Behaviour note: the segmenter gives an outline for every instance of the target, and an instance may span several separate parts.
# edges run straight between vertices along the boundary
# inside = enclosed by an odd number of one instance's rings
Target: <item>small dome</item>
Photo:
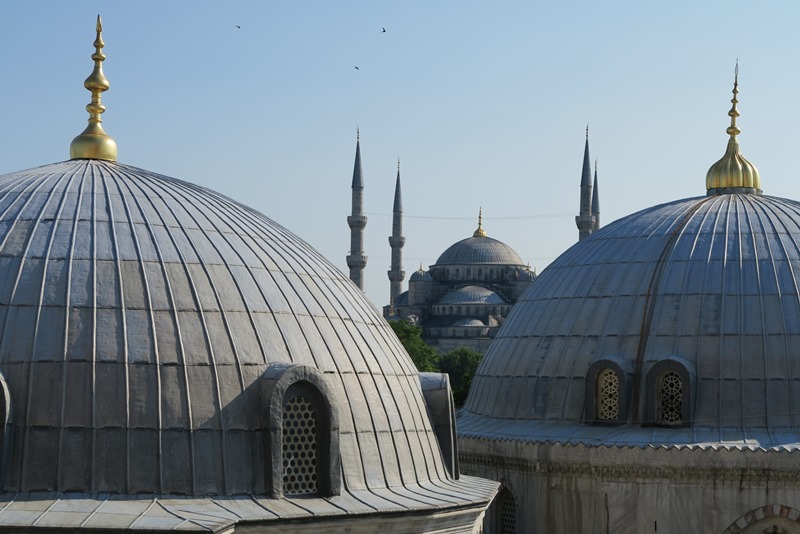
[[[452,327],[484,327],[486,326],[480,319],[469,317],[471,318],[464,318],[460,319],[453,323]]]
[[[449,265],[480,264],[524,265],[521,258],[511,247],[498,240],[488,237],[473,236],[455,243],[443,252],[436,262],[436,266]]]
[[[536,273],[530,269],[526,269],[526,270],[520,272],[518,278],[521,281],[532,281],[536,279]]]
[[[410,282],[417,282],[421,281],[428,282],[432,280],[431,275],[420,267],[420,269],[412,274],[409,279]]]
[[[496,293],[483,287],[477,286],[466,286],[447,293],[439,302],[439,304],[506,304],[504,300]]]

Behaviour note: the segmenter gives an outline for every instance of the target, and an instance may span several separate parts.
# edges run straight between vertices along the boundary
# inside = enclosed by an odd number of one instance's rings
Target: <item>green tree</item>
[[[450,382],[456,407],[461,407],[465,401],[474,375],[483,355],[479,352],[464,347],[460,347],[440,356],[438,363],[439,370],[449,375]]]
[[[436,352],[421,339],[422,328],[414,325],[404,320],[389,321],[390,325],[411,357],[419,372],[433,372],[437,371],[437,363],[438,358]]]

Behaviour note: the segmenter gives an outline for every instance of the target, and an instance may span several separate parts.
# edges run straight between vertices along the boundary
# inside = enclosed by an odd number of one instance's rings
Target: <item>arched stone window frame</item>
[[[10,391],[4,372],[0,369],[0,487],[4,487],[9,474],[9,467],[11,464],[11,449],[12,407]]]
[[[299,364],[277,363],[269,366],[262,376],[260,392],[261,413],[264,417],[265,480],[268,495],[273,498],[283,498],[283,416],[284,406],[289,395],[300,394],[310,400],[317,414],[317,474],[318,496],[333,496],[341,494],[341,464],[339,448],[339,416],[334,393],[323,374],[317,369]]]
[[[692,422],[694,395],[696,384],[696,373],[693,364],[684,358],[676,355],[671,355],[654,363],[648,371],[645,386],[646,403],[645,401],[646,419],[653,424],[671,427],[683,427],[690,426]],[[680,377],[682,384],[681,421],[677,423],[669,423],[660,420],[659,387],[663,376],[673,371]]]
[[[630,394],[631,364],[617,355],[607,355],[596,359],[590,366],[586,374],[585,385],[585,402],[584,406],[585,416],[585,421],[589,423],[609,425],[624,423],[628,418],[628,410]],[[597,392],[597,380],[600,373],[607,369],[614,371],[619,381],[619,409],[617,419],[613,420],[598,419]]]

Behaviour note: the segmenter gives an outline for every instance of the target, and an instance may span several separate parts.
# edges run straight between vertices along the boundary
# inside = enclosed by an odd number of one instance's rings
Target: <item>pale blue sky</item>
[[[507,243],[540,271],[578,238],[575,226],[585,125],[589,122],[592,158],[598,158],[603,224],[650,205],[703,194],[706,169],[724,153],[734,62],[740,60],[740,138],[743,154],[760,169],[765,194],[800,199],[796,136],[800,2],[443,2],[163,1],[110,2],[52,1],[0,2],[0,116],[2,147],[0,174],[67,159],[70,140],[85,127],[89,94],[81,84],[90,71],[95,14],[103,15],[110,91],[104,94],[104,128],[118,141],[120,161],[213,188],[262,212],[308,241],[343,270],[349,246],[348,216],[356,127],[360,126],[366,190],[366,293],[378,307],[388,300],[389,236],[396,161],[400,156],[406,218],[404,264],[408,277],[422,262],[427,268],[449,244],[473,234],[479,205],[483,207],[487,234]]]

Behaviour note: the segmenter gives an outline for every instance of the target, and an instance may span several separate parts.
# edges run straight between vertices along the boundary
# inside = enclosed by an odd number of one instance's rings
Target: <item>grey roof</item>
[[[523,265],[521,258],[511,247],[500,241],[489,237],[470,237],[452,245],[442,253],[436,262],[436,266],[447,265],[492,264],[517,265]]]
[[[261,214],[208,189],[126,165],[92,160],[74,160],[1,176],[0,185],[0,369],[11,392],[11,461],[4,464],[4,492],[61,491],[206,495],[264,494],[262,439],[265,426],[258,395],[259,380],[270,363],[293,362],[320,369],[329,382],[340,417],[341,462],[344,486],[351,492],[434,484],[448,477],[427,412],[416,369],[388,325],[356,287],[306,243]]]
[[[400,293],[392,304],[395,306],[407,306],[408,304],[408,291],[403,291],[405,292]]]
[[[634,369],[640,360],[642,372],[630,380],[640,383],[640,407],[645,405],[644,375],[658,362],[680,356],[696,375],[693,426],[710,429],[701,439],[745,441],[756,432],[766,444],[800,441],[800,202],[748,194],[728,194],[682,200],[650,208],[621,219],[573,246],[544,270],[509,314],[477,371],[465,409],[473,415],[504,419],[506,428],[532,420],[549,421],[581,436],[586,373],[594,360],[613,357]],[[637,413],[629,413],[629,422],[614,440],[641,440]],[[460,420],[460,431],[470,433],[478,427],[474,417]],[[656,433],[652,439],[668,439]]]
[[[585,148],[583,162],[582,167],[581,186],[585,186],[592,187],[592,178],[590,157],[589,153],[588,130],[587,131],[587,135],[585,143]]]
[[[394,196],[393,212],[398,213],[403,211],[402,202],[401,184],[400,177],[400,171],[398,167],[396,179],[396,184]]]
[[[480,286],[470,285],[451,291],[446,294],[439,300],[438,304],[505,304],[505,301],[495,292],[489,289]]]
[[[358,139],[357,143],[355,159],[353,176],[352,183],[352,189],[364,189],[364,183],[361,160],[360,149],[360,139]]]
[[[461,481],[437,481],[433,483],[400,486],[380,491],[349,490],[336,497],[276,500],[258,496],[198,497],[135,495],[89,495],[77,493],[25,493],[0,495],[0,531],[14,526],[14,532],[25,532],[48,528],[74,529],[83,528],[106,532],[124,529],[136,531],[163,531],[228,532],[238,524],[252,526],[267,522],[342,517],[344,521],[352,522],[353,516],[428,511],[433,513],[455,507],[478,507],[494,494],[497,484],[486,480],[464,476]]]

